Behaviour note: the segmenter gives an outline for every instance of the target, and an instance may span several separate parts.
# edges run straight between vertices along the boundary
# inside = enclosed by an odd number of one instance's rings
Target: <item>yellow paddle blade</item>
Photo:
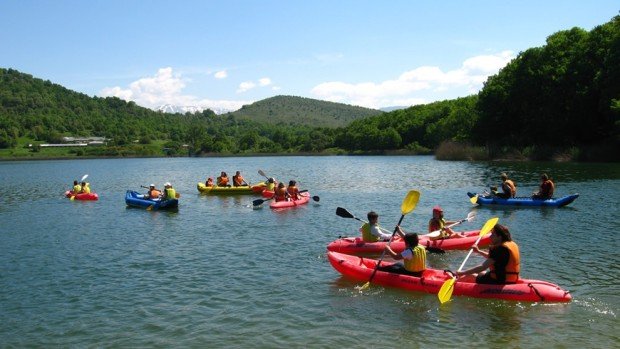
[[[417,190],[412,190],[407,193],[407,194],[402,203],[401,208],[402,215],[405,215],[410,212],[414,210],[419,200],[420,194]]]
[[[367,282],[359,288],[359,292],[360,291],[367,289],[370,285],[370,282],[369,281]]]
[[[70,201],[74,201],[75,197],[75,196],[72,195],[70,198]]]
[[[151,206],[148,206],[146,210],[149,211],[151,211],[152,210],[154,205],[149,205]]]
[[[494,218],[489,219],[484,225],[482,229],[480,231],[480,236],[486,235],[489,231],[490,232],[497,223],[499,219],[498,217],[494,217]]]
[[[476,204],[478,199],[478,195],[476,193],[476,195],[470,198],[470,201],[472,204]]]
[[[454,287],[456,280],[455,278],[451,278],[447,280],[446,280],[440,289],[438,293],[438,298],[441,304],[442,304],[450,300]]]

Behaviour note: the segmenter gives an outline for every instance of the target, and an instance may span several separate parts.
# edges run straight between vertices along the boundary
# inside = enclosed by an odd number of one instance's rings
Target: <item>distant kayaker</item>
[[[166,182],[164,185],[164,189],[163,200],[176,199],[177,197],[176,191],[175,190],[172,186],[170,182]]]
[[[532,197],[533,199],[546,200],[552,198],[554,193],[555,185],[551,179],[550,179],[546,173],[541,174],[541,183],[538,192],[533,193]]]
[[[289,195],[286,187],[282,181],[275,190],[274,193],[274,198],[276,202],[283,201],[287,201],[289,197]]]
[[[296,181],[294,180],[290,180],[287,189],[288,194],[292,201],[293,200],[298,200],[300,199],[299,190],[297,186],[296,185]]]
[[[502,193],[498,192],[496,187],[492,187],[491,190],[494,196],[505,199],[512,198],[516,197],[516,184],[510,179],[508,177],[506,173],[501,173],[500,177],[502,181],[501,187],[502,189]]]
[[[491,232],[491,244],[488,252],[481,251],[476,245],[473,250],[487,259],[481,265],[462,271],[456,273],[457,277],[461,277],[465,275],[479,273],[488,269],[490,270],[476,276],[476,283],[485,284],[507,284],[517,282],[519,278],[520,264],[520,258],[518,245],[512,239],[509,231],[504,225],[496,224]]]
[[[74,180],[73,184],[73,188],[72,190],[74,194],[77,194],[81,192],[82,188],[78,181],[76,180]]]
[[[410,275],[420,277],[426,268],[426,249],[421,245],[419,245],[419,239],[417,233],[408,233],[404,235],[404,239],[406,248],[402,253],[396,253],[387,245],[384,250],[396,260],[403,260],[403,264],[397,263],[385,266],[380,266],[376,269],[393,273]],[[402,235],[403,231],[398,226],[397,228]]]
[[[454,221],[446,221],[444,218],[443,209],[438,205],[433,208],[432,213],[433,217],[429,221],[428,231],[430,232],[439,231],[439,235],[435,237],[431,237],[431,240],[434,240],[450,238],[463,238],[464,236],[460,233],[455,232],[447,226],[458,222]]]
[[[91,193],[90,184],[83,181],[82,183],[81,181],[81,188],[80,193],[89,194]]]
[[[273,177],[270,177],[266,183],[266,185],[265,190],[270,191],[275,191],[277,184],[277,183]]]
[[[240,172],[241,171],[236,171],[236,173],[233,177],[233,186],[237,187],[240,186],[247,186],[249,185],[244,179]]]
[[[220,176],[218,177],[217,178],[217,186],[222,187],[230,187],[229,180],[227,176],[226,172],[222,171]]]
[[[160,190],[156,189],[154,184],[150,184],[148,193],[145,195],[147,199],[151,199],[153,200],[157,199],[161,197],[162,193]]]
[[[208,177],[208,178],[205,183],[205,186],[210,187],[214,186],[213,185],[213,179],[212,177]]]
[[[359,229],[362,235],[363,242],[368,242],[387,241],[391,238],[391,234],[383,233],[378,223],[379,216],[375,211],[370,211],[367,215],[368,223],[364,223]]]

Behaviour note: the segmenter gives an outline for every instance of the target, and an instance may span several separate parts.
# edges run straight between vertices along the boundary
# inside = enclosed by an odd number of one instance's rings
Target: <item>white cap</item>
[[[150,184],[150,187],[155,187],[155,185],[154,184]]]
[[[166,186],[171,186],[171,183],[169,182],[167,182],[163,185]]]

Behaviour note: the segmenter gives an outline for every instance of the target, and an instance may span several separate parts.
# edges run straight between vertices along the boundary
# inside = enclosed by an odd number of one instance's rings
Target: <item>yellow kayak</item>
[[[197,185],[198,191],[203,194],[216,195],[235,195],[252,194],[259,193],[264,189],[264,185],[243,186],[233,187],[207,186],[204,183],[200,182]]]

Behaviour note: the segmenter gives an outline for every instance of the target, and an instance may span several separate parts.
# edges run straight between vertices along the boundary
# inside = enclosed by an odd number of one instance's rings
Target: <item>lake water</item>
[[[618,275],[620,231],[620,168],[619,164],[441,162],[427,156],[337,157],[277,157],[124,159],[0,162],[0,221],[0,347],[359,347],[447,347],[462,346],[619,348],[620,344]],[[567,304],[524,303],[456,297],[441,307],[435,295],[415,293],[373,285],[362,293],[355,288],[360,284],[341,277],[326,260],[326,244],[340,236],[358,235],[359,222],[334,215],[339,205],[362,219],[370,209],[379,212],[382,225],[391,230],[399,219],[402,200],[411,188],[420,191],[421,197],[416,209],[405,217],[402,226],[409,231],[424,232],[433,206],[440,203],[449,219],[461,219],[474,210],[477,220],[460,226],[465,230],[479,229],[491,216],[508,226],[521,249],[522,277],[551,281],[570,291],[574,300]],[[198,194],[196,183],[221,172],[240,170],[251,183],[263,180],[257,169],[280,180],[295,179],[321,201],[290,210],[251,209],[255,196],[212,197]],[[499,183],[499,173],[506,171],[516,180],[520,194],[527,195],[537,188],[540,172],[547,172],[557,182],[557,196],[580,192],[581,196],[566,208],[481,208],[470,204],[466,191],[479,191]],[[170,180],[181,195],[179,211],[169,212],[125,208],[124,191],[153,183],[160,187]],[[61,194],[85,173],[101,200],[95,202],[70,201]],[[427,263],[432,267],[457,269],[467,253],[453,252],[429,255]],[[481,263],[480,257],[472,255],[466,267]]]

